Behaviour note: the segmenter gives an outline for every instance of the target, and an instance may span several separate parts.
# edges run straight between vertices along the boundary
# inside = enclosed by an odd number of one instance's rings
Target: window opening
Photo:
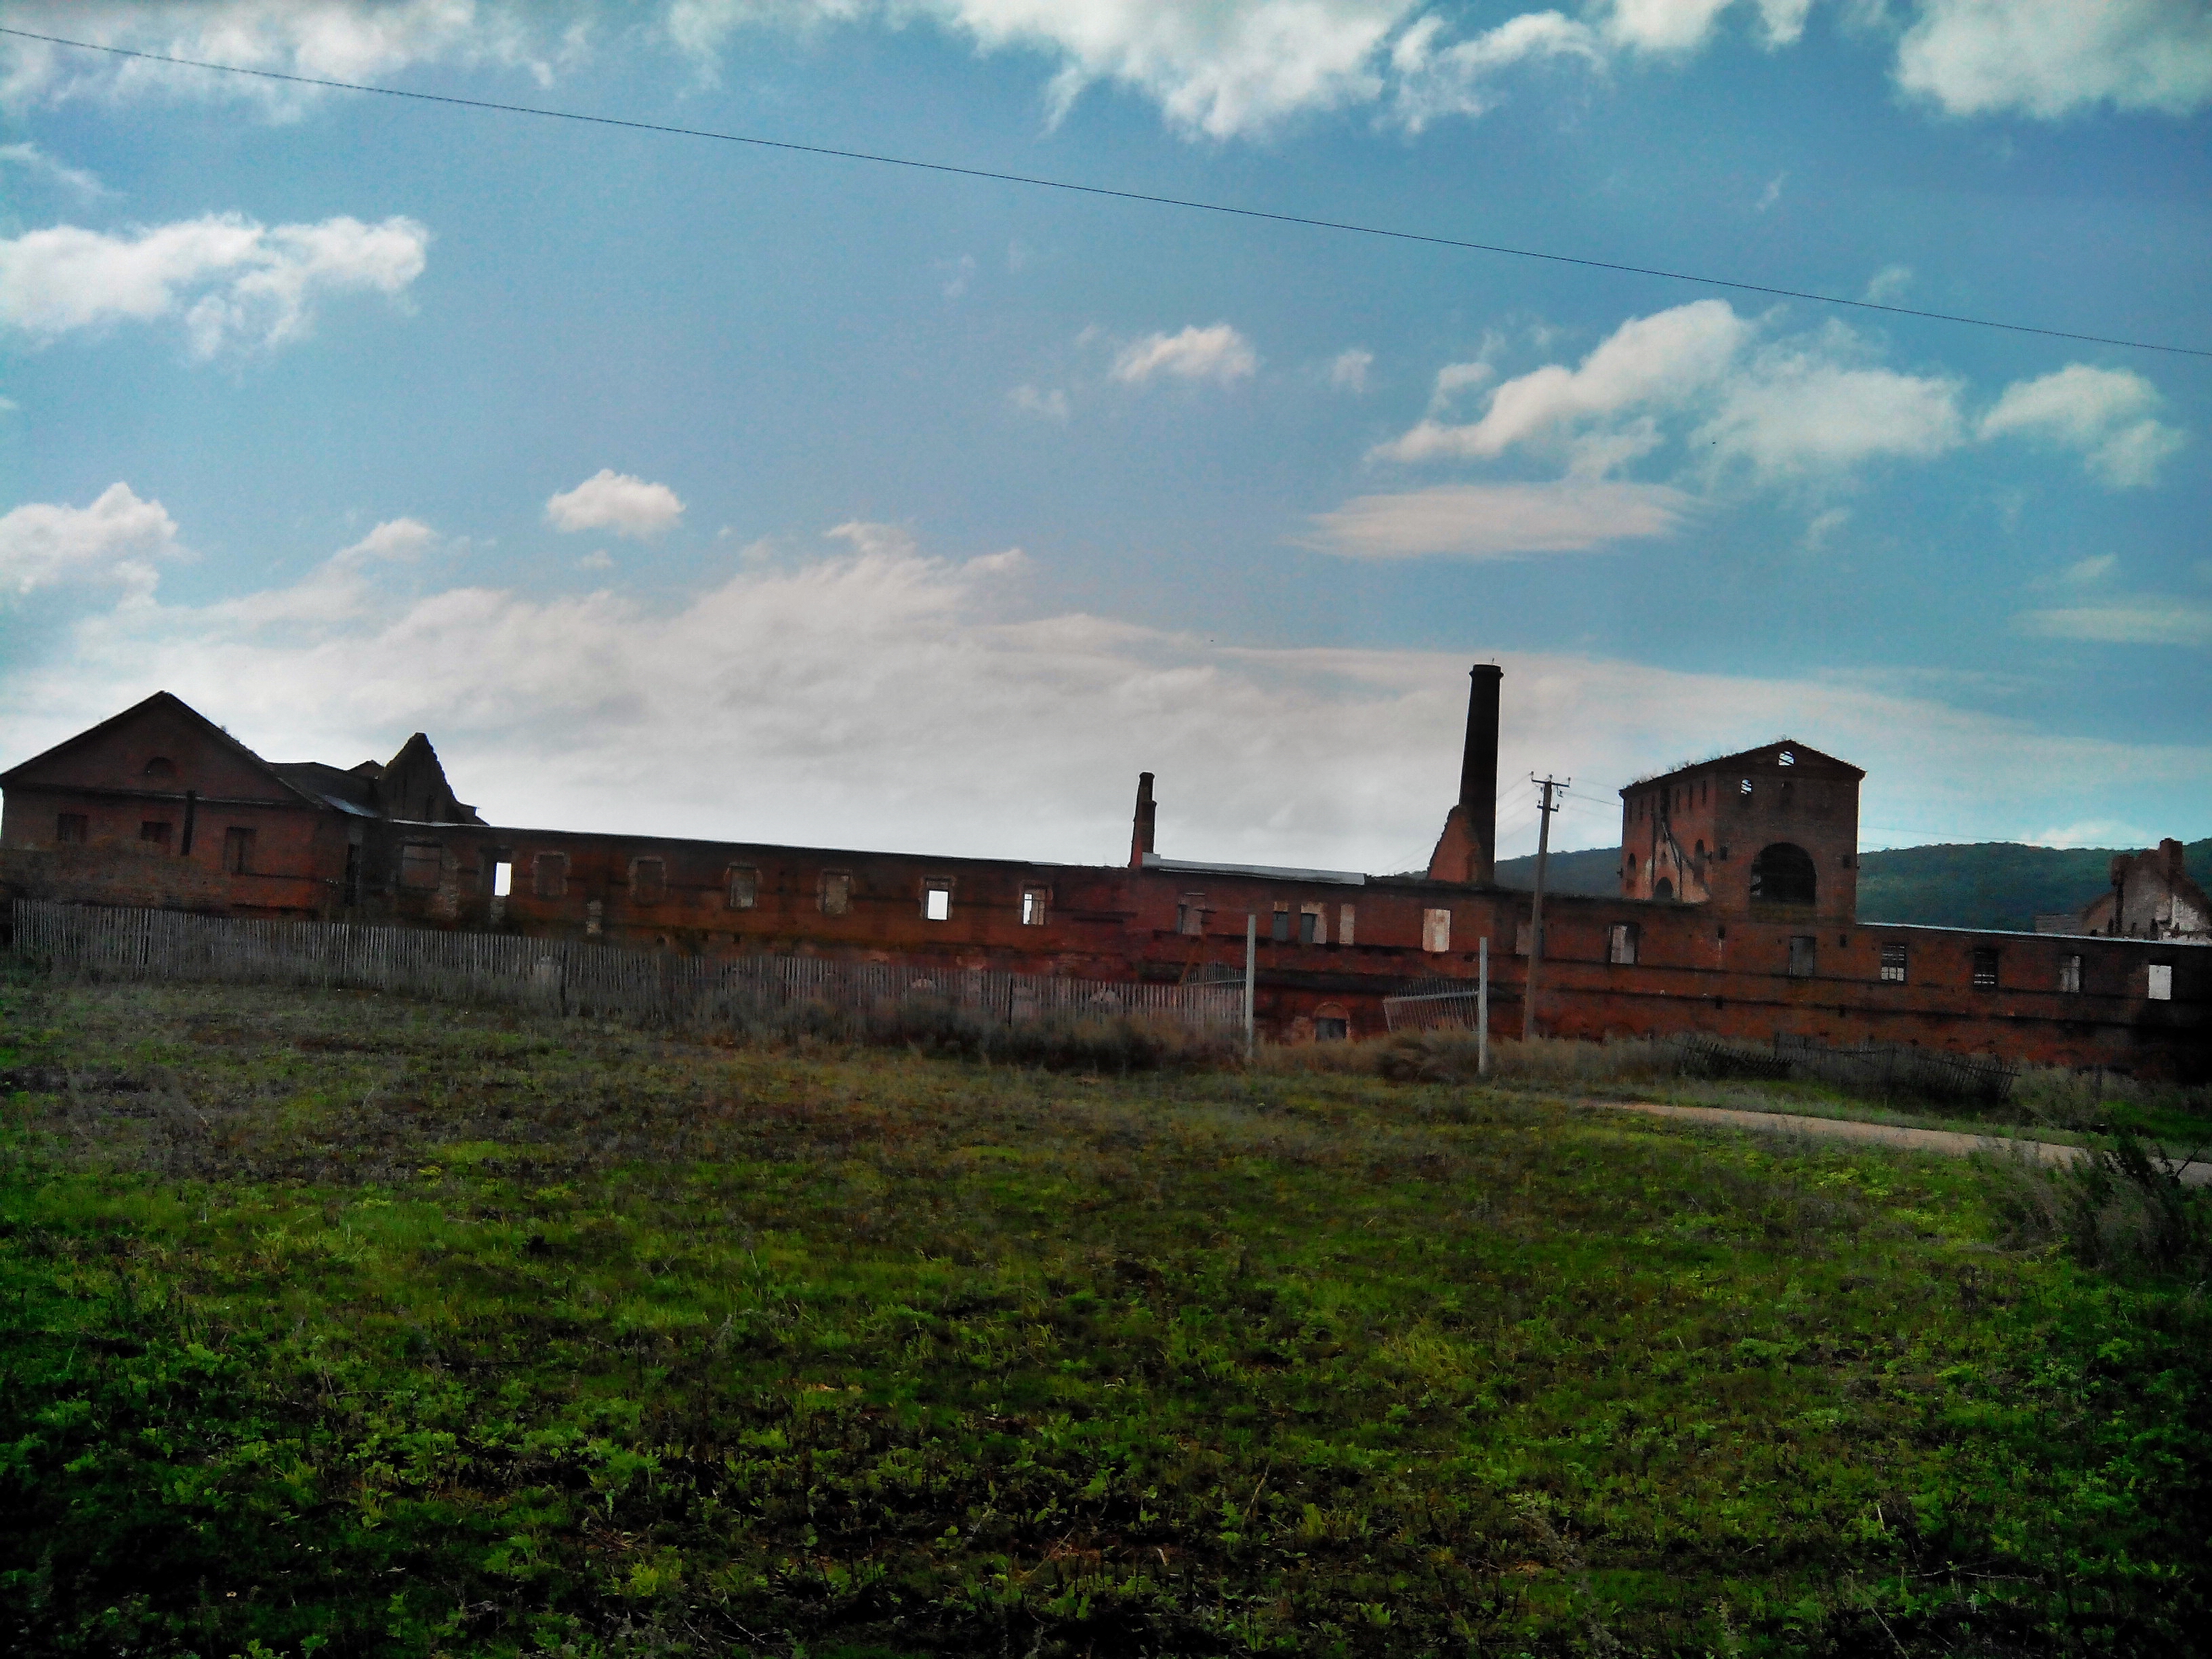
[[[501,859],[495,861],[493,867],[492,896],[497,898],[506,898],[512,894],[514,866],[511,860]]]
[[[177,775],[177,769],[174,763],[167,757],[156,756],[149,759],[143,769],[143,775],[149,779],[162,780],[173,779]]]
[[[758,890],[758,872],[751,866],[735,866],[728,869],[727,908],[732,910],[751,909],[757,906]]]
[[[847,872],[825,872],[821,878],[819,904],[823,915],[843,915],[849,912],[854,878]]]
[[[1778,764],[1784,767],[1795,766],[1796,758],[1793,751],[1784,749],[1778,757]]]
[[[659,858],[640,858],[633,860],[630,873],[630,895],[634,902],[643,904],[660,903],[666,896],[665,861]]]
[[[945,921],[949,920],[951,897],[951,887],[948,881],[930,881],[925,883],[922,899],[924,919],[932,921]]]
[[[1793,936],[1790,942],[1788,974],[1792,977],[1812,977],[1816,974],[1817,941],[1815,936]]]
[[[1450,950],[1451,914],[1449,908],[1428,908],[1424,910],[1422,946],[1425,951],[1438,954]]]
[[[1314,1022],[1316,1041],[1320,1042],[1341,1042],[1348,1039],[1349,1030],[1348,1012],[1341,1004],[1325,1003],[1316,1009]]]
[[[1200,936],[1204,933],[1205,899],[1203,893],[1185,893],[1178,903],[1176,929],[1179,935]]]
[[[1355,907],[1350,903],[1340,906],[1338,939],[1340,945],[1347,946],[1353,945],[1355,939]]]
[[[2153,1000],[2170,1001],[2172,997],[2173,966],[2169,963],[2151,963],[2147,967],[2147,996]]]
[[[1634,965],[1638,960],[1638,931],[1634,924],[1619,923],[1612,926],[1609,931],[1607,962],[1619,965]]]
[[[1978,989],[1993,989],[1998,987],[1998,951],[1992,948],[1978,948],[1972,952],[1972,986]]]
[[[1765,848],[1753,860],[1751,871],[1750,896],[1753,900],[1770,903],[1812,905],[1816,902],[1817,872],[1813,859],[1803,848],[1791,843],[1776,843]]]
[[[441,845],[434,843],[409,843],[403,846],[400,872],[401,886],[411,889],[434,889],[440,884],[443,862]]]
[[[1299,917],[1298,938],[1300,945],[1310,945],[1326,943],[1327,934],[1321,906],[1315,904],[1304,906]]]
[[[1532,924],[1526,922],[1516,922],[1514,951],[1516,957],[1527,957],[1531,954],[1532,944]]]
[[[58,815],[56,840],[58,844],[80,845],[88,841],[88,816],[82,813],[64,813]]]
[[[1886,943],[1881,948],[1880,978],[1882,982],[1903,984],[1908,982],[1909,962],[1909,945],[1903,943]]]
[[[1669,901],[1674,897],[1674,889],[1671,878],[1661,877],[1654,884],[1654,897],[1658,900]]]
[[[1286,943],[1291,939],[1291,919],[1286,906],[1279,906],[1273,912],[1271,927],[1271,941],[1278,943]]]
[[[227,873],[244,874],[251,872],[256,831],[253,828],[233,826],[226,829],[222,866]]]
[[[567,858],[564,854],[555,852],[540,852],[533,859],[533,892],[538,899],[560,899],[566,896]]]
[[[2077,954],[2062,957],[2059,965],[2058,988],[2062,994],[2079,994],[2081,990],[2081,976],[2082,957]]]
[[[1050,890],[1043,887],[1031,886],[1023,889],[1021,904],[1021,922],[1024,926],[1040,927],[1046,924]]]
[[[1739,791],[1740,794],[1748,796],[1753,793],[1753,781],[1747,777],[1740,780]]]
[[[166,849],[170,845],[172,825],[168,821],[143,821],[141,825],[140,838],[142,842]]]

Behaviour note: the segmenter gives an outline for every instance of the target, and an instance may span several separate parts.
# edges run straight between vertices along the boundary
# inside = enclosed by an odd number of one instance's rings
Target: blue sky
[[[2002,838],[2112,845],[2204,833],[2212,807],[2212,362],[823,158],[243,79],[0,39],[0,760],[12,761],[164,685],[276,758],[360,759],[430,731],[464,794],[506,821],[1105,860],[1121,855],[1134,772],[1158,772],[1164,851],[1385,870],[1420,864],[1453,793],[1468,661],[1506,664],[1505,847],[1534,845],[1528,770],[1573,775],[1565,845],[1610,845],[1630,776],[1786,732],[1867,767],[1866,844]],[[1210,199],[2130,340],[2212,348],[2212,9],[2153,0],[1605,0],[1555,11],[1386,0],[689,0],[629,6],[227,3],[10,6],[9,27],[171,55]]]

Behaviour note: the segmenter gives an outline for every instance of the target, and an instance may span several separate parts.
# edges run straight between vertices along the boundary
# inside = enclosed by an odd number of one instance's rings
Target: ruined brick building
[[[2212,944],[2212,900],[2187,873],[2183,843],[2166,838],[2157,848],[2137,854],[2116,855],[2110,865],[2110,889],[2076,913],[2038,917],[2036,931]]]
[[[1257,919],[1259,1018],[1281,1040],[1378,1032],[1388,995],[1473,978],[1480,942],[1491,942],[1498,1030],[1521,1031],[1531,896],[1495,884],[1495,799],[1501,672],[1474,669],[1459,790],[1424,876],[1239,866],[1161,854],[1151,774],[1140,779],[1126,865],[1078,865],[544,830],[488,823],[455,797],[428,738],[416,733],[386,765],[266,762],[173,696],[161,693],[0,775],[0,896],[570,937],[696,954],[810,954],[1127,980],[1173,981],[1243,964],[1247,917]],[[1861,923],[1856,915],[1859,769],[1800,742],[1784,739],[1635,782],[1624,788],[1620,895],[1547,897],[1539,1030],[1565,1036],[1710,1031],[1762,1041],[1782,1033],[1843,1043],[1881,1042],[2195,1078],[2207,1073],[2212,950],[2197,942],[2204,897],[2164,849],[2132,859],[2112,896],[2121,921],[2063,936]]]

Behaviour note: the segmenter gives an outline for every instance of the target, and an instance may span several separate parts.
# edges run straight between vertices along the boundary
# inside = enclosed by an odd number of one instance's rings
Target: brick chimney
[[[1147,771],[1139,774],[1133,823],[1133,836],[1129,863],[1131,868],[1141,868],[1145,855],[1155,851],[1155,823],[1156,804],[1153,798],[1154,775]]]

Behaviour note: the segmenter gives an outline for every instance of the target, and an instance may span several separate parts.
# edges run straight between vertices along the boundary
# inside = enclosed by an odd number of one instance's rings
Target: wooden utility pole
[[[1531,923],[1530,956],[1525,978],[1522,1033],[1524,1042],[1537,1035],[1537,1000],[1544,948],[1543,907],[1547,866],[1549,817],[1557,809],[1553,792],[1564,789],[1572,780],[1538,779],[1531,773],[1531,780],[1538,783],[1541,790],[1540,834]]]

